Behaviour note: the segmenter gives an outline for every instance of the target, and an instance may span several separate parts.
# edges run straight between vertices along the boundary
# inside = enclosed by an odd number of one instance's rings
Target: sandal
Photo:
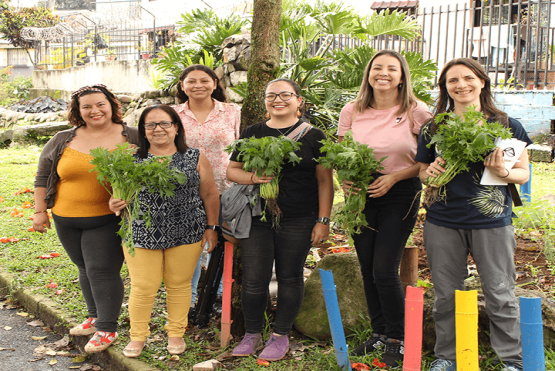
[[[70,335],[77,336],[83,336],[92,334],[96,332],[95,322],[98,320],[95,318],[89,318],[82,323],[74,327],[69,331]]]
[[[101,352],[107,349],[118,337],[117,332],[112,332],[96,331],[94,335],[84,347],[84,351],[88,353],[92,353]]]
[[[171,355],[177,355],[181,354],[185,351],[187,347],[185,342],[183,340],[183,344],[175,346],[169,345],[166,348]]]
[[[146,341],[144,341],[142,346],[134,348],[129,347],[129,345],[132,343],[130,342],[122,352],[124,356],[125,356],[129,358],[136,358],[140,356],[143,350],[146,345]]]

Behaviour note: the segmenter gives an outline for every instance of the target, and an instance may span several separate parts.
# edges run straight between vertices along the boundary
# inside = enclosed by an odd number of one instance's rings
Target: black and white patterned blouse
[[[147,228],[142,220],[134,221],[132,226],[134,243],[136,248],[157,249],[167,249],[176,246],[195,243],[200,241],[204,233],[207,221],[205,210],[199,191],[200,177],[197,169],[200,153],[197,149],[189,148],[184,154],[177,152],[173,155],[169,166],[185,173],[187,179],[185,183],[176,187],[174,197],[165,197],[157,193],[150,193],[144,188],[139,194],[141,213],[146,209],[146,205],[150,206],[151,220],[151,229]],[[149,153],[146,159],[138,159],[139,162],[154,157]]]

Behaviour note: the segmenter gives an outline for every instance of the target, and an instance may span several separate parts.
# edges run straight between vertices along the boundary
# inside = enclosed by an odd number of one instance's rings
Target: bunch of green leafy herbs
[[[428,148],[435,144],[438,155],[446,162],[443,166],[447,171],[434,178],[430,176],[426,182],[424,204],[428,206],[435,202],[445,200],[445,187],[456,175],[469,170],[469,163],[483,162],[486,156],[497,147],[495,143],[496,138],[508,139],[512,137],[511,130],[497,122],[488,122],[482,112],[476,110],[476,106],[471,106],[461,117],[453,112],[448,112],[437,115],[434,120],[438,126],[436,133],[431,138]]]
[[[339,143],[329,139],[321,141],[323,145],[321,151],[326,153],[325,157],[322,157],[317,161],[326,168],[333,168],[337,173],[339,182],[348,181],[353,181],[352,188],[357,188],[361,190],[357,192],[353,191],[348,194],[345,200],[345,206],[337,215],[336,223],[344,229],[350,232],[350,236],[354,233],[361,233],[361,228],[369,226],[363,213],[365,207],[367,190],[377,172],[384,169],[380,164],[388,157],[383,157],[377,160],[372,149],[365,144],[360,144],[353,139],[352,132],[348,131],[343,140]],[[352,236],[348,239],[352,243]]]
[[[266,206],[262,214],[261,220],[266,222],[266,207],[268,207],[274,218],[274,225],[278,225],[281,212],[277,204],[277,200],[279,193],[279,181],[281,177],[281,170],[286,161],[297,165],[302,159],[294,153],[299,150],[301,144],[284,136],[275,137],[267,136],[268,137],[257,138],[253,137],[237,140],[231,144],[226,148],[226,152],[230,153],[238,151],[237,161],[243,162],[243,170],[251,172],[255,172],[258,177],[265,176],[273,176],[271,183],[264,183],[260,184],[260,196],[266,200]]]
[[[178,184],[183,184],[186,180],[186,175],[175,169],[168,167],[172,156],[155,156],[139,163],[133,155],[137,148],[131,148],[125,143],[112,151],[100,147],[89,151],[93,158],[90,163],[96,167],[89,171],[97,173],[97,179],[112,196],[112,198],[125,200],[127,204],[123,211],[118,234],[122,237],[123,243],[128,249],[129,254],[134,256],[134,245],[132,231],[132,220],[144,220],[146,227],[151,228],[151,218],[149,208],[145,205],[147,211],[141,216],[138,194],[144,188],[151,193],[158,192],[161,196],[170,197],[174,195],[174,190]]]

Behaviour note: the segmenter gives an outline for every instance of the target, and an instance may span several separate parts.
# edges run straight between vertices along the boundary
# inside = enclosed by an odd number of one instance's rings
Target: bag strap
[[[517,189],[514,183],[508,183],[509,189],[511,193],[512,199],[515,207],[522,206],[522,202]]]
[[[312,129],[312,125],[309,124],[305,122],[302,122],[297,128],[287,135],[287,138],[296,141],[300,140],[306,133]]]

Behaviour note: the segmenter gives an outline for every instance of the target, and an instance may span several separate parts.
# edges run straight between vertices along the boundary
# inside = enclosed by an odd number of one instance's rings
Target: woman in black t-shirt
[[[296,153],[303,160],[298,164],[286,163],[283,167],[279,184],[280,191],[277,202],[282,212],[278,228],[273,228],[271,220],[263,223],[258,216],[253,218],[249,237],[241,242],[241,257],[243,269],[242,304],[246,333],[242,341],[233,351],[233,356],[250,356],[263,346],[262,334],[268,287],[272,276],[272,268],[275,263],[279,294],[273,331],[258,358],[273,361],[283,358],[289,349],[288,334],[303,301],[304,289],[303,268],[312,241],[324,242],[329,236],[329,219],[333,198],[332,171],[316,163],[315,159],[320,157],[321,140],[326,138],[321,130],[310,126],[301,120],[303,102],[298,85],[293,81],[286,79],[276,79],[266,86],[265,99],[269,120],[249,127],[242,132],[241,138],[273,136],[289,136],[293,133],[301,132],[296,139],[302,146]],[[255,173],[243,171],[243,163],[237,161],[238,153],[233,153],[227,172],[228,179],[239,184],[259,184],[271,182],[272,176],[258,177]]]

